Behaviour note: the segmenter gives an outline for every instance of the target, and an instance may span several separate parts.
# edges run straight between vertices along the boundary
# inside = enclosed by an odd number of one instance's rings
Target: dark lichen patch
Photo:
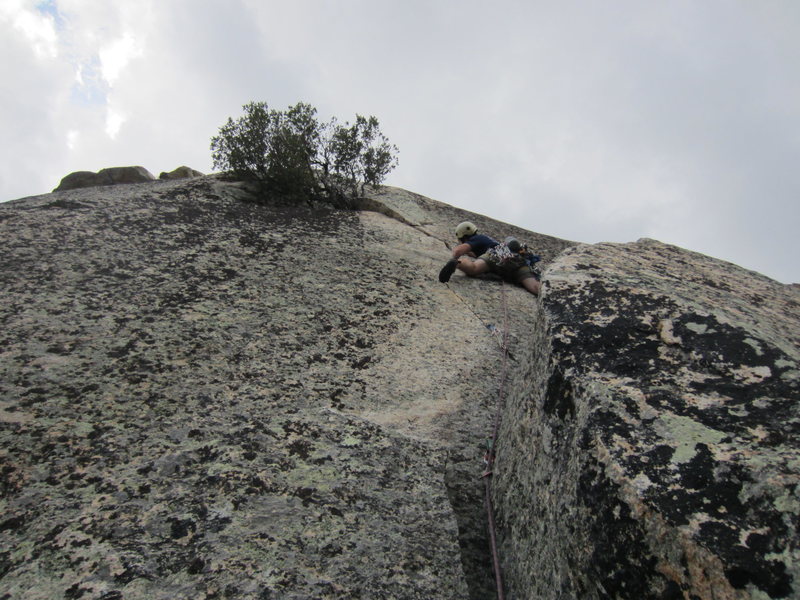
[[[62,198],[48,204],[43,207],[45,209],[66,209],[70,210],[77,209],[90,209],[93,207],[89,204],[75,201]]]
[[[590,527],[590,537],[595,545],[587,567],[599,580],[599,587],[611,598],[626,598],[663,597],[659,590],[669,593],[678,583],[656,573],[657,560],[644,542],[645,534],[642,523],[632,515],[629,507],[621,501],[618,486],[606,477],[601,464],[589,463],[584,468],[578,482],[578,497],[594,517]]]
[[[560,419],[564,419],[569,415],[574,416],[575,409],[572,386],[570,381],[565,379],[561,369],[556,369],[550,377],[547,384],[547,388],[544,399],[543,410],[550,415],[555,415]]]
[[[735,566],[725,570],[726,575],[733,586],[738,589],[745,589],[751,586],[765,592],[772,598],[785,598],[790,597],[794,589],[793,584],[793,579],[786,571],[786,565],[778,560],[766,561],[760,559],[753,563],[739,562]]]

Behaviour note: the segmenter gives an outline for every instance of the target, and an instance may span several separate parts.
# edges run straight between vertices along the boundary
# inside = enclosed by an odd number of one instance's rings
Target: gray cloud
[[[581,241],[628,241],[647,235],[723,258],[785,281],[800,281],[797,238],[799,180],[794,163],[800,147],[800,47],[795,34],[800,24],[800,5],[789,1],[735,4],[728,2],[613,3],[440,0],[322,2],[210,1],[191,3],[145,0],[85,4],[76,0],[56,0],[43,14],[32,1],[19,0],[0,11],[0,51],[15,59],[0,66],[6,90],[0,96],[1,122],[10,144],[4,144],[0,197],[7,199],[49,190],[69,171],[139,163],[156,172],[183,164],[210,170],[209,140],[228,116],[235,116],[248,100],[265,100],[279,109],[302,99],[316,106],[323,118],[352,119],[356,113],[377,115],[388,137],[401,148],[401,163],[387,183],[546,233]],[[14,19],[22,10],[44,17],[56,15],[58,57],[42,56]],[[124,46],[122,39],[135,46],[108,82],[99,57]],[[116,115],[119,128],[114,138],[107,134],[109,114]],[[75,75],[80,64],[88,82],[76,87]]]

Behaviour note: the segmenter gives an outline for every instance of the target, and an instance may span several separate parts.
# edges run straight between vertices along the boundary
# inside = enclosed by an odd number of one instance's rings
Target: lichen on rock
[[[795,289],[721,261],[647,239],[636,243],[584,245],[567,250],[548,268],[537,347],[530,350],[531,367],[519,377],[547,382],[511,399],[498,457],[498,503],[502,508],[509,576],[516,589],[536,598],[786,598],[800,595],[798,558],[800,391],[794,374],[799,360],[800,306]]]
[[[481,439],[490,423],[495,380],[482,374],[499,361],[498,342],[482,321],[499,323],[498,281],[459,281],[458,293],[435,280],[453,222],[476,217],[400,190],[381,188],[366,212],[255,203],[249,186],[210,176],[179,180],[72,190],[9,202],[0,207],[2,265],[0,395],[0,461],[3,471],[0,534],[0,598],[141,598],[480,598],[491,584],[480,498]],[[518,310],[515,337],[527,327],[523,310],[535,300],[520,288],[510,301]],[[545,255],[554,256],[566,243],[540,235]]]
[[[507,393],[493,476],[507,598],[791,598],[798,593],[800,319],[798,290],[720,261],[648,239],[630,244],[580,245],[520,229],[394,187],[372,188],[348,210],[267,203],[252,186],[215,176],[152,180],[64,191],[0,204],[0,353],[0,598],[487,598],[494,594],[482,496],[483,455],[498,407],[503,337],[509,341]],[[453,225],[465,219],[498,238],[509,234],[530,243],[546,264],[542,299],[495,279],[455,276],[444,286],[435,277],[451,250]]]

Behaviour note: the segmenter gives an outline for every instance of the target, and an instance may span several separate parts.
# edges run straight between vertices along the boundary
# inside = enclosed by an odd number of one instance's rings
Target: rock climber
[[[531,253],[528,248],[513,237],[506,238],[505,242],[501,243],[488,236],[479,233],[477,228],[472,222],[464,221],[456,227],[455,234],[460,243],[452,251],[452,256],[439,273],[440,282],[447,282],[457,269],[472,277],[487,273],[493,273],[508,281],[519,284],[534,295],[538,295],[541,287],[540,283],[531,266],[540,259]]]

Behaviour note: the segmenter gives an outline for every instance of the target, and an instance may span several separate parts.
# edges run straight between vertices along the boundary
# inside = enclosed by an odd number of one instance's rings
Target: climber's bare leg
[[[479,258],[475,259],[465,256],[463,256],[458,259],[459,260],[457,268],[469,276],[475,276],[489,272],[489,264],[484,260]]]
[[[541,283],[534,277],[529,277],[522,280],[519,284],[531,293],[538,296],[540,292],[541,288]]]

